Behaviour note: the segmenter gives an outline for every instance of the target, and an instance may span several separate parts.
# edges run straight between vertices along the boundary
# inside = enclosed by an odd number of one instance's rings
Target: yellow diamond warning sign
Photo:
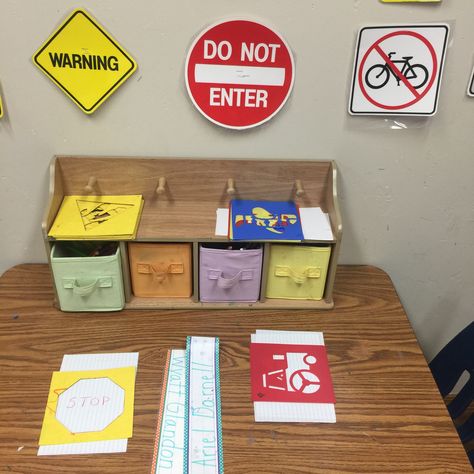
[[[37,52],[33,58],[36,65],[68,95],[85,113],[91,114],[134,73],[137,67],[134,60],[110,35],[92,16],[82,9],[74,11]]]

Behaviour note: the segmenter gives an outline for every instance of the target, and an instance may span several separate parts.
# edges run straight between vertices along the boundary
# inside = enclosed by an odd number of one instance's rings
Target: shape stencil
[[[78,196],[74,195],[64,197],[56,217],[48,235],[55,238],[64,240],[99,239],[109,239],[122,240],[131,239],[135,237],[143,205],[143,199],[141,195],[124,195]]]
[[[133,204],[119,203],[96,202],[77,200],[78,209],[81,216],[85,232],[105,222],[109,221],[115,217],[133,207]]]
[[[295,402],[307,402],[334,403],[334,396],[326,353],[324,346],[280,344],[264,344],[252,343],[250,352],[251,360],[252,397],[254,401]]]

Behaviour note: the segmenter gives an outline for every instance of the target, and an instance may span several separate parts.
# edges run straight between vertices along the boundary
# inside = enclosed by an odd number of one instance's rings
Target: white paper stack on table
[[[258,330],[251,337],[250,355],[252,394],[254,405],[255,422],[336,422],[334,392],[324,342],[323,333],[318,332]]]

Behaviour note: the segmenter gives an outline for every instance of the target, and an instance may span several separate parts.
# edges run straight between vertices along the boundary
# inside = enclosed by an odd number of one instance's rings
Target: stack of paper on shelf
[[[138,359],[138,353],[115,353],[111,354],[84,354],[64,356],[60,371],[53,373],[39,443],[38,455],[90,454],[120,452],[126,452],[128,440],[133,435],[133,419],[135,382]]]
[[[301,226],[304,240],[334,241],[334,236],[332,229],[330,219],[328,214],[323,212],[319,207],[298,207],[299,215],[301,222]],[[230,236],[231,234],[229,227],[230,226],[229,215],[229,209],[225,208],[218,208],[216,211],[216,218],[215,235],[220,236]]]
[[[298,209],[294,202],[288,201],[281,202],[273,201],[237,200],[232,200],[229,205],[229,238],[235,240],[271,240],[300,241],[304,239],[301,225],[301,221]]]
[[[322,332],[286,331],[257,330],[251,337],[250,356],[252,391],[252,399],[254,403],[255,421],[260,422],[336,422],[334,392]]]
[[[144,202],[142,195],[102,196],[79,196],[73,195],[64,197],[56,218],[49,232],[48,236],[62,240],[81,240],[86,239],[101,240],[128,240],[135,239]]]
[[[320,207],[298,207],[300,216],[303,234],[305,240],[313,240],[330,241],[334,240],[334,235],[332,231],[330,219],[328,214],[323,212]]]
[[[152,469],[153,474],[167,473],[172,474],[192,473],[207,474],[220,474],[224,472],[220,401],[219,352],[219,339],[211,337],[187,337],[186,350],[170,350],[166,363],[158,421]]]

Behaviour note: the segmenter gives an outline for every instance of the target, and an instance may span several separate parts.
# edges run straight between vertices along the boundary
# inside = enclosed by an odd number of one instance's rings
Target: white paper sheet
[[[263,330],[257,329],[255,334],[251,334],[251,342],[262,343],[292,344],[311,345],[324,345],[324,338],[322,332],[296,331]]]
[[[336,422],[336,417],[334,404],[324,403],[296,403],[274,402],[254,402],[254,413],[256,422],[319,422],[332,423]]]
[[[187,347],[187,394],[186,437],[187,443],[185,447],[185,472],[191,474],[219,474],[223,473],[219,383],[218,354],[218,338],[193,336],[188,338]]]
[[[71,444],[51,445],[39,446],[38,455],[62,455],[85,454],[117,453],[126,452],[128,439],[121,439],[117,440],[113,440],[89,442],[77,443]]]
[[[228,209],[218,208],[216,211],[216,220],[215,235],[218,236],[226,236],[228,235],[229,217],[229,211]]]
[[[61,371],[104,370],[109,369],[134,366],[137,369],[139,353],[110,353],[108,354],[82,354],[64,355],[60,370]],[[77,443],[54,445],[45,445],[39,447],[37,455],[61,455],[84,454],[115,453],[126,452],[127,449],[128,439],[113,440]]]
[[[299,208],[300,215],[303,234],[305,240],[311,240],[332,241],[334,238],[328,214],[322,212],[322,210],[318,207],[312,207],[308,208]]]
[[[166,392],[161,415],[161,424],[159,430],[158,448],[156,458],[155,469],[154,474],[183,474],[184,455],[183,448],[184,444],[185,392],[186,382],[185,359],[185,350],[177,350],[175,349],[171,351],[169,366],[166,383]]]
[[[125,400],[125,390],[107,377],[98,377],[79,380],[66,390],[59,394],[55,413],[56,419],[72,433],[78,433],[101,432],[123,413]]]
[[[106,353],[102,354],[65,354],[59,371],[102,370],[134,366],[134,367],[138,367],[138,361],[139,353]]]

